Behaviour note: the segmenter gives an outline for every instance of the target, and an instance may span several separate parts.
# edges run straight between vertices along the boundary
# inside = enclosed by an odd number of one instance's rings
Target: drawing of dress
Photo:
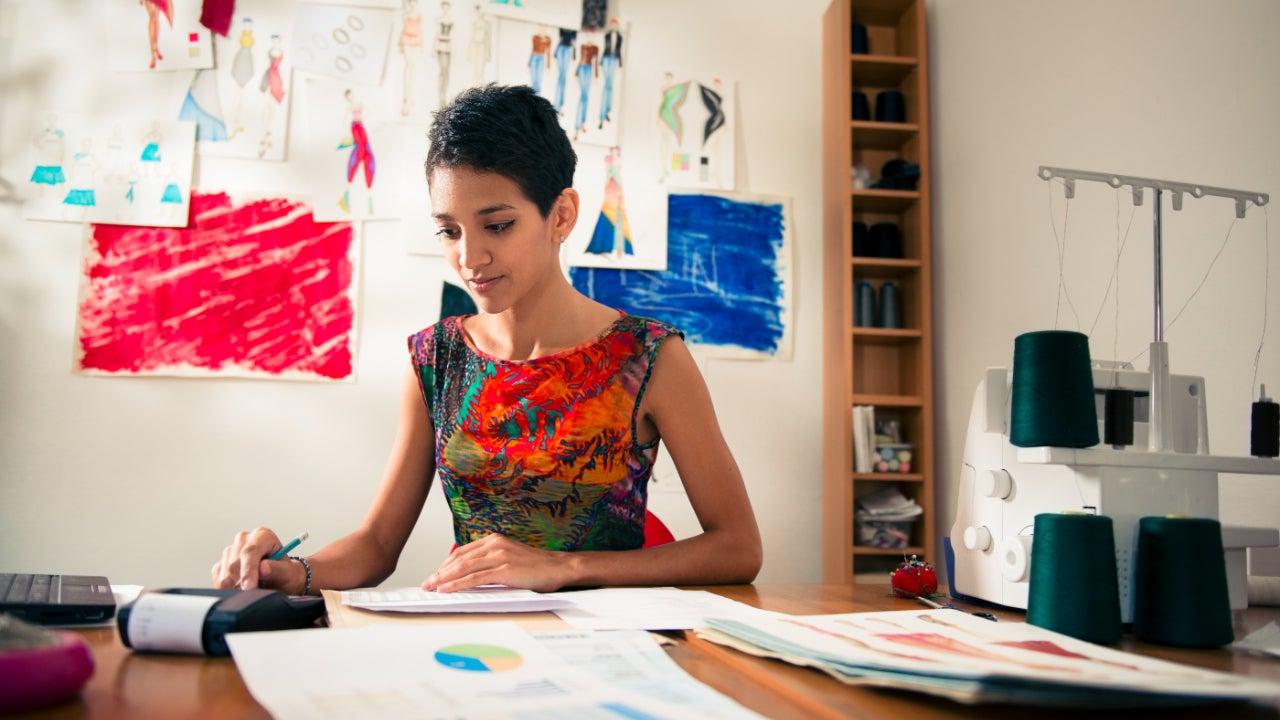
[[[551,38],[547,34],[539,33],[532,36],[532,50],[528,65],[530,70],[530,84],[535,93],[540,93],[543,76],[550,57]]]
[[[181,204],[183,200],[181,192],[177,184],[171,182],[166,185],[160,200],[161,204]]]
[[[252,47],[254,43],[254,37],[252,28],[247,27],[242,32],[239,39],[239,48],[235,54],[230,75],[242,89],[251,81],[255,74],[253,68]],[[250,21],[246,19],[244,24],[249,25]]]
[[[228,140],[225,124],[221,117],[221,107],[217,87],[217,79],[212,69],[201,69],[196,71],[178,116],[179,120],[197,123],[197,139],[206,142],[222,142]]]
[[[565,97],[565,89],[569,66],[575,55],[573,44],[576,38],[577,31],[569,29],[559,29],[559,43],[555,51],[555,58],[557,69],[557,78],[554,105],[558,112],[562,110]]]
[[[259,87],[260,92],[268,93],[277,104],[282,102],[285,92],[283,84],[283,79],[280,69],[283,57],[283,50],[274,45],[268,52],[269,66],[264,72]]]
[[[601,129],[604,123],[611,120],[612,103],[614,91],[613,87],[615,74],[621,67],[622,38],[620,33],[615,29],[611,28],[604,36],[604,48],[601,61],[601,65],[604,75],[604,80],[599,119]]]
[[[606,180],[604,200],[591,240],[586,249],[587,253],[620,256],[634,254],[629,223],[626,216],[620,172],[620,148],[612,147],[606,156]]]
[[[57,186],[67,181],[61,164],[65,137],[64,131],[56,127],[50,126],[45,128],[36,138],[35,143],[39,151],[40,156],[30,178],[31,183],[41,186]]]
[[[716,91],[704,85],[699,84],[702,100],[708,111],[708,116],[704,128],[703,147],[713,134],[725,124],[725,115],[721,108],[722,102],[722,96]]]
[[[668,86],[662,91],[662,101],[659,111],[659,119],[675,136],[677,146],[682,143],[683,126],[680,111],[687,98],[690,81],[675,83]]]
[[[93,180],[97,162],[88,150],[74,153],[70,187],[67,194],[62,201],[64,205],[86,207],[96,207],[96,196],[93,187]]]

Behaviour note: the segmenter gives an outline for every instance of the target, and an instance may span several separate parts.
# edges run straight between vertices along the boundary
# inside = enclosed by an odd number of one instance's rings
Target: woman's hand
[[[266,559],[284,546],[276,533],[266,527],[260,527],[252,531],[237,533],[232,543],[224,549],[220,560],[212,566],[211,574],[214,587],[225,589],[234,588],[245,590],[261,587],[291,592],[295,589],[301,593],[304,582],[295,572],[290,572],[291,566],[298,565],[287,559],[274,561]]]
[[[573,562],[572,553],[540,550],[498,534],[491,534],[482,539],[457,548],[435,572],[422,583],[422,590],[448,592],[464,590],[487,584],[496,584],[542,592],[556,591],[568,584],[572,575],[570,569]]]

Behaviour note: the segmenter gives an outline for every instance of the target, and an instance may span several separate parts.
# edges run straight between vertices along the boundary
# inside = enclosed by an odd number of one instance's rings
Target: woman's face
[[[546,289],[561,270],[558,255],[562,234],[569,231],[564,225],[563,194],[545,219],[514,181],[498,173],[480,172],[468,167],[440,168],[432,172],[429,183],[432,212],[445,257],[468,289],[481,312],[498,313],[510,309]]]

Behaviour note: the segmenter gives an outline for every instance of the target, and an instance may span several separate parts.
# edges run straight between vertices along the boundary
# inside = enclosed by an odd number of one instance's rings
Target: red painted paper
[[[191,193],[191,223],[184,229],[93,224],[84,267],[84,288],[79,313],[79,366],[82,371],[112,374],[210,374],[339,380],[353,375],[356,235],[352,223],[316,223],[307,204],[282,197],[235,203],[226,193]]]

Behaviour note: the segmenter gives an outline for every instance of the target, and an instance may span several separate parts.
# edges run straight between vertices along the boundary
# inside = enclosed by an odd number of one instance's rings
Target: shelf
[[[922,333],[919,329],[903,328],[885,328],[870,326],[855,326],[851,331],[855,341],[883,345],[897,345],[907,342],[918,340],[922,337]]]
[[[921,194],[918,190],[914,191],[898,190],[874,189],[856,189],[851,191],[855,212],[885,213],[898,214],[906,211],[920,200]]]
[[[855,393],[851,399],[853,405],[870,405],[888,407],[900,407],[904,408],[921,407],[923,403],[922,397],[916,396],[892,395],[883,394]]]
[[[854,545],[852,549],[855,554],[882,556],[894,556],[915,555],[920,556],[925,554],[923,548],[918,547],[894,548],[883,548],[867,546]]]
[[[897,150],[917,135],[920,130],[918,123],[898,122],[852,121],[850,123],[855,145],[862,148],[888,150]]]
[[[918,63],[917,58],[886,55],[874,55],[852,54],[850,58],[851,81],[854,86],[871,87],[896,87],[909,77],[916,69]]]
[[[856,473],[851,474],[854,481],[902,482],[921,482],[925,479],[923,475],[919,473]]]

